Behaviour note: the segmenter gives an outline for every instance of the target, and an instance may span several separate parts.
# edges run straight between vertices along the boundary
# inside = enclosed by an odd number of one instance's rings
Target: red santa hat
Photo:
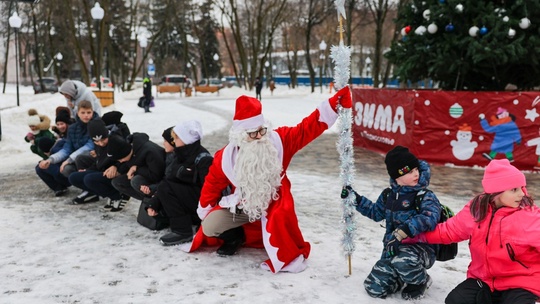
[[[235,114],[233,120],[233,127],[237,129],[248,130],[257,128],[263,125],[265,122],[264,116],[262,114],[262,104],[258,99],[244,95],[243,95],[236,99],[236,103]]]

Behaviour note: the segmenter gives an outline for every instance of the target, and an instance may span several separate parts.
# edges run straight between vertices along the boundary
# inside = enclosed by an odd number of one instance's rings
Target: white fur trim
[[[292,261],[286,266],[281,269],[280,272],[284,272],[297,273],[304,271],[307,267],[307,262],[304,257],[303,255],[299,255],[297,258]],[[266,262],[264,262],[260,264],[261,268],[268,271],[272,271],[271,270],[269,266]]]
[[[227,177],[230,182],[236,187],[236,181],[234,172],[234,168],[236,161],[236,157],[238,153],[238,147],[228,144],[225,148],[222,155],[222,169],[224,173]]]
[[[275,273],[280,272],[286,272],[297,273],[301,272],[307,268],[307,263],[302,255],[300,255],[292,261],[285,266],[285,263],[278,259],[277,254],[278,248],[271,245],[269,241],[271,235],[266,228],[268,220],[266,216],[262,216],[261,220],[263,239],[264,246],[271,262],[274,267]],[[259,266],[263,269],[271,271],[270,267],[264,262]]]
[[[236,212],[236,207],[238,203],[240,200],[239,194],[235,193],[225,196],[223,196],[219,202],[219,206],[223,208],[228,208],[232,214]]]
[[[267,229],[267,225],[268,221],[267,216],[262,216],[261,221],[262,230],[263,238],[263,243],[266,251],[274,267],[274,273],[276,273],[280,271],[284,265],[284,262],[280,261],[277,256],[277,254],[278,248],[271,245],[269,239],[270,239],[271,233],[269,233]],[[270,267],[267,264],[266,267]],[[261,267],[263,267],[262,265],[261,263]]]
[[[330,105],[330,101],[324,101],[316,108],[318,109],[320,114],[319,119],[319,121],[326,123],[328,126],[328,128],[332,127],[338,117],[338,115],[335,111]]]
[[[200,201],[197,209],[197,213],[198,215],[201,220],[205,220],[204,219],[212,209],[213,207],[209,205],[208,206],[203,208],[200,204]]]
[[[263,114],[259,114],[259,115],[251,117],[246,119],[240,120],[234,120],[233,123],[233,128],[242,130],[246,130],[255,129],[263,125],[264,125],[265,121]]]
[[[178,247],[181,251],[188,253],[192,251],[192,242],[187,243],[179,244]]]

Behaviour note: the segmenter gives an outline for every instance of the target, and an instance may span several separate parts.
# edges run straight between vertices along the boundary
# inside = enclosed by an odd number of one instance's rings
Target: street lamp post
[[[268,88],[269,82],[269,76],[268,78],[269,73],[269,69],[270,65],[269,61],[265,61],[264,65],[265,67],[266,78],[267,78],[266,80],[267,86]]]
[[[63,56],[61,52],[58,52],[55,56],[55,57],[57,61],[56,64],[58,68],[60,66],[60,62],[63,60]]]
[[[324,57],[325,59],[324,53],[326,49],[327,46],[324,40],[323,39],[319,45],[320,52],[321,51],[319,59],[320,59],[319,73],[320,78],[319,81],[320,89],[321,95],[323,91],[322,72],[324,61]]]
[[[91,10],[91,14],[93,19],[96,20],[98,25],[97,32],[96,37],[97,35],[97,48],[98,48],[96,57],[97,63],[96,70],[97,68],[98,87],[100,91],[102,86],[101,81],[102,83],[101,74],[101,44],[100,39],[101,41],[100,28],[100,23],[104,16],[104,11],[100,6],[100,5],[97,1],[94,6]]]
[[[215,73],[217,73],[216,78],[219,78],[219,67],[218,63],[219,59],[219,56],[216,52],[214,55],[214,60],[216,64],[216,68],[214,70]],[[208,81],[210,81],[209,79]]]
[[[92,60],[91,59],[89,63],[90,65],[90,73],[92,77],[94,74],[94,61]]]
[[[148,42],[146,37],[145,36],[141,36],[139,40],[139,44],[142,49],[142,60],[143,74],[143,78],[147,77],[146,76],[145,58],[145,52]]]
[[[61,76],[60,65],[61,60],[62,62],[63,56],[61,52],[59,52],[55,55],[56,61],[56,66],[55,70],[57,78],[57,79],[60,83]]]
[[[371,63],[372,61],[370,57],[369,56],[365,59],[366,69],[366,75],[369,79],[370,77],[371,67]],[[370,82],[369,84],[371,84]]]
[[[12,16],[9,19],[9,25],[14,29],[15,33],[15,37],[16,57],[16,90],[17,106],[21,105],[20,104],[19,99],[19,60],[18,56],[19,52],[18,43],[18,36],[19,28],[21,27],[22,21],[20,17],[18,16],[17,12],[14,12]]]
[[[63,58],[63,56],[59,51],[51,60],[47,67],[43,68],[43,70],[46,74],[49,71],[55,61],[56,61],[56,66],[58,66],[61,64],[59,63]]]

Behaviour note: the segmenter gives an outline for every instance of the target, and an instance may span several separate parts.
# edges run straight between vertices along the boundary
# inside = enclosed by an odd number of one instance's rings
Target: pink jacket
[[[429,243],[437,243],[446,244],[454,242],[458,242],[469,239],[469,248],[472,260],[467,271],[467,278],[480,279],[489,285],[492,290],[504,290],[516,288],[524,288],[540,297],[540,209],[536,206],[524,208],[509,208],[505,207],[495,210],[489,209],[487,217],[481,223],[476,223],[469,210],[472,200],[459,213],[444,223],[438,224],[435,230],[425,233],[425,240]]]

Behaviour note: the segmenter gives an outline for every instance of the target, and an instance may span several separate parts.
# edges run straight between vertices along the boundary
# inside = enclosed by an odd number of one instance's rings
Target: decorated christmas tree
[[[414,82],[429,79],[438,82],[439,87],[448,90],[504,90],[508,85],[513,85],[520,90],[528,90],[540,85],[540,0],[494,1],[472,0],[413,0],[399,12],[396,22],[401,29],[400,38],[392,44],[391,49],[386,55],[390,62],[395,65],[394,75],[402,81],[410,81]]]

